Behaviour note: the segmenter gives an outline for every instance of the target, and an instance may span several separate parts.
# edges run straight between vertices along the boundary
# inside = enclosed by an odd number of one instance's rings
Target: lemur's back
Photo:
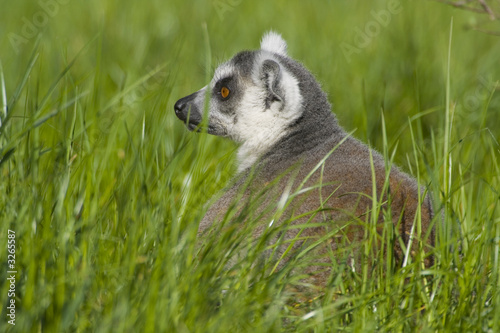
[[[431,201],[423,186],[420,190],[417,181],[403,172],[395,165],[390,166],[390,176],[387,185],[386,174],[386,165],[384,159],[378,152],[371,150],[365,145],[352,137],[345,137],[340,145],[338,137],[332,137],[323,144],[310,151],[304,153],[300,159],[304,161],[296,179],[303,179],[308,176],[309,172],[319,165],[325,156],[329,155],[325,161],[310,178],[304,187],[311,187],[317,184],[323,183],[321,197],[318,190],[314,190],[310,193],[297,214],[313,211],[321,206],[329,210],[326,219],[335,224],[357,220],[364,223],[370,221],[370,216],[373,205],[373,172],[375,176],[376,192],[378,202],[384,203],[379,213],[378,223],[383,223],[383,209],[391,208],[392,220],[396,233],[400,235],[404,243],[408,246],[410,236],[413,232],[412,250],[417,250],[419,241],[424,240],[424,246],[428,251],[434,243],[434,235],[431,223],[433,216]],[[362,224],[353,223],[352,231],[349,235],[353,239],[361,239],[365,233]],[[403,256],[403,251],[396,240],[395,254],[400,260]],[[422,231],[421,236],[426,240],[417,238],[418,228],[412,226],[418,222]],[[325,215],[319,214],[317,220],[325,220]],[[415,218],[420,204],[419,222]],[[432,263],[431,256],[425,261],[428,266]],[[326,202],[321,203],[325,198],[329,198]]]
[[[405,254],[400,245],[400,240],[408,247],[412,236],[411,253],[415,252],[421,244],[426,252],[430,251],[434,243],[434,234],[431,224],[433,216],[431,202],[423,187],[419,191],[417,182],[395,166],[391,167],[389,183],[383,193],[386,180],[386,168],[384,160],[378,152],[369,149],[366,145],[351,137],[340,138],[332,135],[321,144],[291,160],[269,154],[257,168],[256,181],[246,189],[246,193],[240,202],[244,202],[253,193],[283,174],[283,170],[290,170],[289,177],[285,176],[271,191],[275,194],[283,192],[289,183],[290,177],[294,177],[294,185],[291,189],[291,193],[297,190],[302,181],[309,177],[303,188],[312,188],[300,196],[294,198],[286,213],[282,215],[283,220],[292,219],[294,225],[310,223],[322,223],[325,227],[306,228],[301,230],[301,237],[307,238],[309,242],[319,239],[336,228],[343,230],[323,246],[319,246],[316,255],[325,255],[324,261],[328,261],[327,254],[329,250],[342,252],[340,246],[345,243],[344,235],[355,247],[365,236],[366,222],[371,223],[371,211],[373,207],[373,187],[371,157],[376,180],[377,200],[383,204],[379,212],[377,230],[381,233],[384,221],[383,214],[389,207],[389,199],[395,238],[394,245],[394,254],[398,264],[402,263]],[[234,200],[247,184],[243,178],[228,190],[224,194],[210,209],[200,224],[199,235],[204,235],[212,226],[214,221],[221,220],[228,208],[234,204]],[[312,267],[309,271],[318,285],[325,285],[329,272],[321,268]],[[263,220],[262,224],[256,227],[254,237],[259,237],[268,226],[268,220]],[[292,240],[300,230],[291,228],[284,239]],[[287,244],[275,253],[278,259],[287,248]],[[427,267],[433,263],[432,256],[427,256],[424,261]],[[354,258],[354,269],[359,269],[359,258]],[[301,240],[294,245],[296,249],[304,244]],[[416,217],[419,205],[421,206],[418,221]],[[310,214],[321,208],[321,213]],[[276,202],[267,202],[266,205],[272,205]],[[276,221],[275,226],[279,225],[281,221]],[[420,228],[421,238],[417,237]],[[322,163],[325,156],[329,157]],[[316,172],[310,174],[316,167]],[[265,210],[263,205],[259,210]]]

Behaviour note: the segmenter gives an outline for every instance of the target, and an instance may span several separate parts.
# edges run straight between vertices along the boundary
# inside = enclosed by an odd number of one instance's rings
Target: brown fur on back
[[[283,170],[294,165],[299,165],[298,173],[294,174],[295,179],[293,191],[326,156],[331,153],[326,160],[323,167],[318,168],[305,184],[304,188],[313,187],[321,182],[321,194],[318,187],[294,199],[283,219],[290,218],[291,211],[296,216],[317,210],[322,205],[323,211],[310,220],[310,215],[294,220],[293,224],[297,225],[309,222],[325,222],[333,228],[342,228],[344,224],[352,223],[349,227],[324,244],[330,248],[319,246],[315,255],[324,254],[327,262],[326,254],[330,249],[335,253],[342,244],[342,238],[345,234],[350,242],[356,243],[363,239],[366,225],[358,222],[370,221],[369,215],[373,205],[372,196],[373,187],[369,148],[354,138],[345,135],[333,137],[322,144],[286,162],[278,163],[270,155],[258,165],[254,183],[246,190],[242,202],[248,197],[251,191],[273,181]],[[418,229],[414,227],[411,248],[412,255],[419,247],[419,241],[424,241],[423,246],[425,251],[430,251],[434,244],[434,231],[431,225],[433,213],[429,197],[422,186],[419,196],[417,181],[395,166],[391,167],[388,190],[382,194],[386,175],[384,158],[377,152],[371,149],[374,170],[376,178],[377,200],[383,195],[383,202],[390,198],[390,205],[394,230],[404,244],[408,246],[419,204],[421,204],[420,215],[421,235],[426,239],[417,239]],[[199,227],[199,235],[204,234],[214,221],[219,221],[245,183],[243,176],[240,181],[227,190],[219,200],[211,206]],[[311,268],[308,272],[312,274],[312,282],[317,285],[325,285],[329,275],[329,270]],[[308,238],[312,241],[321,237],[328,231],[321,228],[305,228],[299,236]],[[398,239],[394,243],[394,254],[398,265],[402,264],[405,254]],[[285,176],[272,190],[279,194],[284,191],[290,178]],[[268,226],[268,221],[256,226],[254,237],[259,237]],[[384,220],[381,209],[377,229],[381,232]],[[284,237],[289,240],[294,238],[298,231],[290,230]],[[433,263],[432,256],[427,256],[424,262],[427,267]],[[360,262],[356,259],[354,269],[359,270]],[[277,252],[280,257],[285,250],[285,245]],[[330,198],[321,205],[321,199]],[[303,244],[298,242],[294,248],[298,248]],[[332,152],[342,139],[346,139]],[[388,209],[386,202],[381,208]]]

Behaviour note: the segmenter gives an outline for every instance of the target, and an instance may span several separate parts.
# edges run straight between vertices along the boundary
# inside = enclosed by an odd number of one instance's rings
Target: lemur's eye
[[[230,92],[230,90],[225,86],[223,86],[220,91],[221,97],[223,98],[227,98],[229,96]]]

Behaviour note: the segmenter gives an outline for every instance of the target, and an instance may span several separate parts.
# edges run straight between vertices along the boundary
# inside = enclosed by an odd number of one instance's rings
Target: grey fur
[[[358,217],[362,217],[370,210],[372,203],[372,170],[370,162],[370,151],[373,159],[378,194],[390,199],[394,226],[405,244],[409,244],[409,236],[419,204],[421,204],[422,235],[428,235],[423,248],[429,250],[434,245],[434,231],[431,224],[433,213],[429,198],[422,186],[420,194],[416,180],[392,165],[389,180],[389,195],[382,192],[385,179],[385,161],[380,154],[346,133],[338,123],[325,93],[313,75],[299,63],[286,55],[286,44],[274,33],[272,42],[263,42],[266,49],[241,52],[224,65],[223,76],[215,78],[211,85],[208,132],[216,135],[227,136],[244,144],[246,140],[238,140],[239,136],[226,127],[221,119],[225,117],[237,124],[244,112],[244,94],[257,86],[268,91],[262,100],[253,101],[263,116],[267,113],[287,114],[289,100],[295,97],[289,87],[297,82],[300,95],[300,114],[289,118],[271,146],[258,153],[254,163],[241,170],[239,177],[210,208],[198,227],[200,237],[223,217],[253,169],[255,174],[251,188],[244,191],[244,197],[249,196],[252,190],[271,182],[287,170],[295,167],[296,173],[294,189],[326,155],[330,154],[324,163],[321,183],[326,184],[297,199],[283,218],[289,217],[293,210],[295,216],[318,209],[320,205],[320,198],[327,198],[334,193],[326,204],[329,209],[326,214],[317,214],[313,221],[320,222],[328,221],[334,227]],[[179,100],[175,107],[176,113],[181,120],[186,121],[188,110],[192,113],[188,126],[192,131],[200,122],[204,89],[195,95]],[[347,234],[352,241],[361,240],[365,231],[361,226],[350,228]],[[230,86],[231,96],[226,102],[217,95],[222,80]],[[315,273],[315,269],[311,269],[314,284],[325,285],[328,272]],[[325,230],[318,228],[304,229],[302,236],[314,238],[321,237]],[[275,188],[276,193],[283,193],[291,176],[283,178]],[[335,250],[338,245],[334,239],[318,249],[319,253],[326,253],[329,247]],[[308,187],[320,183],[320,172],[316,172],[304,186]],[[394,252],[401,262],[405,252],[395,240]],[[272,52],[272,43],[278,40],[277,52]],[[285,238],[292,239],[297,232],[289,231]],[[257,236],[268,226],[257,226]],[[419,240],[415,238],[411,249],[417,249]],[[426,265],[432,265],[432,256],[425,258]],[[299,224],[307,222],[307,217],[293,222]],[[381,215],[377,220],[384,221]],[[259,78],[255,80],[255,72]]]

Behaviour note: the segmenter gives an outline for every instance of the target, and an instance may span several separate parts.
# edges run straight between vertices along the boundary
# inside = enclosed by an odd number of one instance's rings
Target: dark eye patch
[[[227,77],[220,80],[215,84],[213,92],[218,97],[221,99],[223,99],[220,92],[222,91],[220,90],[224,87],[228,88],[231,92],[233,92],[235,87],[235,85],[232,75],[231,77]]]

